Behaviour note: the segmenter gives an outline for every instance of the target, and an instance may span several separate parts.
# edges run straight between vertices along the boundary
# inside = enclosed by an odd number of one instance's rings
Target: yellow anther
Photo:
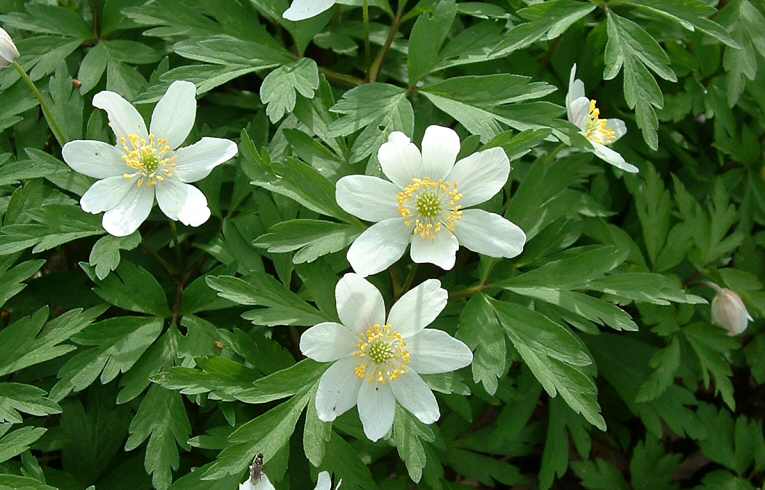
[[[585,137],[591,142],[606,145],[613,143],[617,138],[616,132],[613,129],[609,128],[607,120],[599,119],[600,111],[597,106],[597,101],[593,99],[590,103],[587,126],[584,132]]]
[[[354,372],[357,377],[371,383],[385,384],[398,379],[407,372],[408,365],[411,361],[411,356],[407,349],[406,343],[402,336],[389,325],[375,324],[368,328],[362,335],[358,343],[354,356],[358,358],[359,362]]]
[[[123,154],[122,158],[126,165],[137,172],[123,174],[126,179],[138,178],[137,183],[139,187],[146,185],[153,186],[171,176],[175,170],[176,160],[171,147],[165,139],[156,137],[151,133],[147,139],[135,134],[131,134],[126,137],[122,137],[119,142],[122,148]]]
[[[457,184],[428,178],[414,178],[397,196],[399,211],[405,223],[415,234],[425,239],[434,239],[443,228],[453,231],[457,223],[462,217],[461,202],[464,196],[458,192]]]

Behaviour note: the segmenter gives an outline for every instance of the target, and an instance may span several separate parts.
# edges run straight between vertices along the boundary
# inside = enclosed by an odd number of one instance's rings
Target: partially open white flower
[[[711,304],[711,315],[713,323],[727,330],[730,336],[738,335],[744,332],[748,326],[748,322],[753,320],[740,296],[732,290],[726,288],[722,288],[712,283],[708,283],[717,292]]]
[[[205,196],[200,190],[188,184],[206,178],[214,168],[235,156],[237,152],[237,144],[227,139],[205,137],[195,144],[180,148],[192,129],[196,114],[196,90],[193,82],[177,81],[172,83],[155,108],[148,131],[142,117],[136,109],[120,95],[109,91],[100,92],[93,98],[93,105],[107,112],[109,123],[116,136],[116,146],[99,141],[77,140],[66,144],[62,152],[65,162],[77,172],[99,179],[82,197],[80,203],[83,210],[95,214],[105,212],[102,223],[105,230],[113,236],[127,236],[134,232],[147,218],[153,206],[155,194],[160,208],[169,218],[189,226],[200,226],[209,219],[210,213]]]
[[[586,97],[583,82],[576,78],[576,64],[571,68],[568,92],[566,98],[566,104],[568,120],[575,125],[591,144],[595,155],[604,161],[626,172],[635,173],[640,172],[637,167],[629,163],[617,152],[608,147],[623,136],[627,131],[624,121],[617,119],[601,119],[596,99],[591,100]]]
[[[346,176],[337,182],[336,198],[340,207],[359,218],[376,223],[359,236],[349,249],[347,257],[355,272],[367,276],[384,270],[401,258],[411,242],[411,259],[417,263],[431,263],[448,270],[453,267],[459,245],[486,256],[512,258],[522,253],[526,237],[520,228],[502,216],[478,209],[464,209],[483,203],[498,193],[507,182],[510,171],[509,159],[501,148],[493,148],[476,153],[455,163],[460,147],[459,135],[449,128],[431,126],[426,129],[422,144],[422,153],[404,133],[394,132],[379,149],[378,158],[383,172],[390,180],[360,175]]]
[[[11,64],[19,57],[19,53],[11,37],[4,29],[0,28],[0,68],[5,68]]]
[[[337,2],[334,0],[293,0],[291,5],[283,14],[284,18],[291,21],[299,21],[314,17],[322,13],[332,7]]]
[[[333,362],[332,366],[321,376],[315,401],[318,417],[323,421],[329,422],[357,405],[365,434],[371,441],[377,441],[388,433],[393,424],[396,402],[426,424],[432,424],[441,417],[438,404],[430,388],[420,375],[450,372],[469,365],[472,361],[472,352],[465,344],[441,330],[427,328],[446,306],[448,294],[438,280],[428,280],[406,293],[394,304],[386,318],[385,307],[381,293],[369,282],[359,275],[351,273],[341,278],[336,287],[337,310],[341,323],[330,322],[319,324],[305,331],[300,340],[300,349],[304,355],[319,362]]]
[[[255,482],[250,478],[239,485],[239,490],[275,490],[275,488],[268,478],[264,473],[261,473],[259,478]],[[324,471],[319,474],[316,486],[314,490],[331,490],[331,478],[328,472]],[[342,480],[340,480],[334,490],[338,490],[342,484]]]

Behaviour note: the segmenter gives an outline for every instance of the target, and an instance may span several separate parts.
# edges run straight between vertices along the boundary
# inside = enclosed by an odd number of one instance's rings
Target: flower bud
[[[727,288],[720,288],[719,286],[714,288],[716,293],[711,305],[711,314],[713,323],[727,330],[730,336],[738,335],[746,330],[749,321],[753,320],[747,310],[745,305],[737,293]]]
[[[4,29],[0,28],[0,68],[4,68],[8,66],[12,63],[19,57],[19,53],[11,37]]]

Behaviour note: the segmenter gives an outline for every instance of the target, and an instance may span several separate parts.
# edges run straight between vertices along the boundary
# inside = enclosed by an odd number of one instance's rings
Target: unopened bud
[[[4,68],[8,66],[12,63],[19,57],[19,53],[11,37],[4,29],[0,28],[0,68]]]
[[[744,303],[738,294],[731,290],[714,285],[713,287],[716,291],[716,295],[713,300],[711,306],[711,315],[713,323],[727,330],[730,336],[738,335],[746,330],[749,321],[754,320],[749,314]]]

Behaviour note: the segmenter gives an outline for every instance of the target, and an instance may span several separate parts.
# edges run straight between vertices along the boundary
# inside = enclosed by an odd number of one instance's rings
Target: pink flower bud
[[[713,323],[727,330],[730,336],[738,335],[746,330],[749,321],[754,320],[749,314],[744,303],[738,294],[731,290],[726,288],[715,287],[717,293],[711,304],[711,315]]]

